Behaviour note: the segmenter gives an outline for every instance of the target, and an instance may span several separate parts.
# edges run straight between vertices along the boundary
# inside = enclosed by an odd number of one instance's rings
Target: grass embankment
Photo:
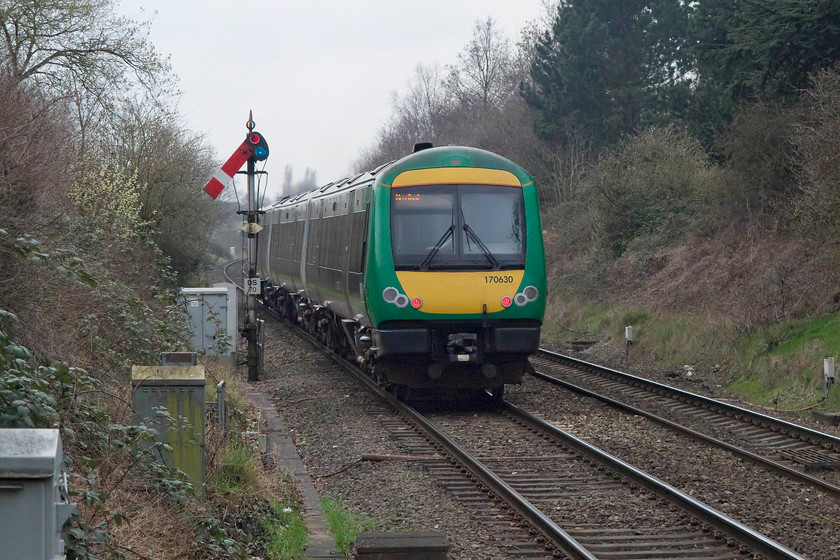
[[[254,434],[259,433],[259,426],[250,413],[251,408],[241,392],[234,376],[220,367],[221,372],[213,377],[212,382],[225,381],[226,399],[233,411],[231,428],[222,439],[219,434],[212,434],[208,442],[208,454],[207,499],[215,504],[215,509],[234,512],[242,517],[235,524],[246,528],[252,538],[251,549],[270,559],[285,559],[302,558],[308,543],[308,532],[299,506],[300,497],[292,477],[283,471],[265,466],[262,462]],[[210,391],[210,399],[215,400],[215,391]]]
[[[702,380],[721,386],[755,404],[776,409],[798,410],[820,403],[818,408],[840,410],[840,389],[832,388],[825,403],[821,403],[824,393],[823,359],[832,356],[840,358],[840,314],[822,315],[804,319],[789,319],[759,327],[747,329],[724,316],[711,313],[670,313],[629,306],[609,305],[602,303],[590,304],[565,296],[552,298],[548,312],[544,332],[545,341],[556,344],[569,344],[582,341],[599,343],[614,360],[619,360],[623,352],[625,326],[633,326],[630,369],[647,368]]]
[[[218,451],[210,462],[213,466],[207,481],[208,497],[219,506],[230,507],[231,511],[250,510],[254,512],[252,527],[257,549],[263,551],[268,559],[302,559],[309,543],[307,526],[299,505],[299,497],[293,478],[284,472],[264,468],[255,442],[245,434],[258,432],[259,427],[248,421],[246,412],[245,425],[240,425],[238,432],[229,431],[227,440],[220,443]],[[334,537],[338,550],[350,557],[358,532],[374,528],[375,524],[371,518],[354,513],[346,509],[340,499],[325,496],[321,498],[321,505],[326,517],[329,531]],[[248,407],[239,391],[237,381],[230,376],[223,375],[226,380],[228,396],[237,411],[247,411]]]

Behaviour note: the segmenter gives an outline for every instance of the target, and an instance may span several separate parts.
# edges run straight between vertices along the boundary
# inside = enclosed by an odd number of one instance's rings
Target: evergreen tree
[[[691,29],[701,90],[720,92],[735,101],[763,99],[789,99],[807,85],[810,72],[830,66],[840,59],[840,3],[834,0],[701,0],[694,3]]]
[[[678,0],[572,0],[559,4],[552,28],[538,39],[535,60],[531,69],[531,82],[522,85],[523,98],[538,111],[534,130],[542,140],[557,141],[578,136],[591,138],[596,145],[606,145],[643,124],[659,119],[681,109],[686,102],[689,83],[685,76],[689,68],[685,60],[684,40],[687,23],[686,6]]]

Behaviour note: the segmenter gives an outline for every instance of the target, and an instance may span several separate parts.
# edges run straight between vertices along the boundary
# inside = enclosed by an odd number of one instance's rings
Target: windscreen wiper
[[[481,240],[470,226],[465,221],[463,228],[467,235],[467,239],[472,239],[479,247],[488,261],[493,267],[497,271],[501,266],[499,262],[492,253]]]
[[[434,258],[439,251],[447,241],[453,234],[454,230],[454,224],[449,226],[449,227],[443,235],[433,247],[430,252],[418,268],[422,269],[427,269]]]

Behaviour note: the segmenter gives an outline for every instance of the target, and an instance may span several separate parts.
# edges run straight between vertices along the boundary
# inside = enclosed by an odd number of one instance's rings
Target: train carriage
[[[335,182],[295,197],[284,199],[266,211],[265,228],[260,234],[261,260],[258,273],[265,280],[265,301],[342,352],[351,353],[380,380],[400,391],[406,388],[490,389],[499,397],[506,383],[519,383],[528,365],[527,357],[537,349],[545,305],[546,282],[542,233],[534,179],[518,165],[487,151],[463,147],[426,148],[373,171]]]

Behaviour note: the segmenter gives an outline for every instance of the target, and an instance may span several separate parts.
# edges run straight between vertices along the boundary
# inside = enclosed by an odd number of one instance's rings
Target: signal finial
[[[251,133],[255,127],[255,123],[253,119],[253,114],[252,110],[249,110],[249,118],[246,124],[246,126]]]

